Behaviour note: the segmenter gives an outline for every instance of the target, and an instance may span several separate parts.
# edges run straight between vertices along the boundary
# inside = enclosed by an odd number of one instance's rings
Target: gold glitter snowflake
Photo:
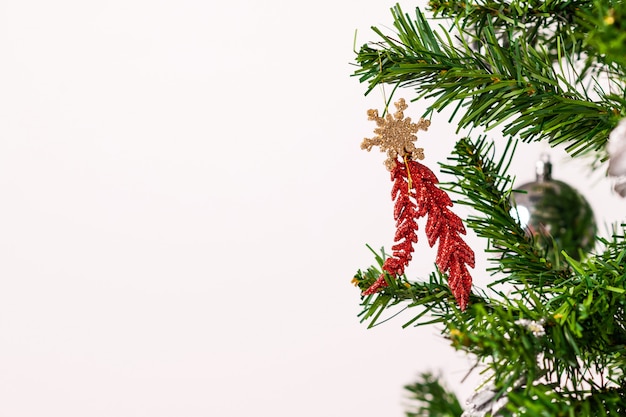
[[[420,130],[427,131],[431,121],[421,118],[418,123],[412,123],[410,116],[404,119],[404,112],[408,107],[404,99],[400,98],[395,104],[397,110],[393,115],[387,114],[386,118],[380,117],[377,110],[373,109],[368,110],[368,120],[372,120],[376,121],[378,127],[373,132],[377,134],[373,139],[365,138],[361,145],[361,149],[371,150],[373,146],[380,146],[380,152],[387,152],[388,157],[384,163],[387,169],[391,171],[395,167],[398,156],[413,159],[424,159],[423,148],[416,148],[413,142],[417,140],[415,133]]]

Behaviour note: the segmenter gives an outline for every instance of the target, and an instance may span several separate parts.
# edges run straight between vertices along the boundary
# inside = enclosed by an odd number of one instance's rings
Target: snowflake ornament
[[[423,148],[416,148],[414,143],[417,139],[416,133],[420,130],[426,131],[430,125],[430,121],[422,118],[421,117],[418,123],[413,123],[410,117],[404,118],[404,111],[409,107],[402,97],[398,102],[394,103],[397,110],[393,115],[389,114],[384,118],[379,116],[378,110],[374,109],[367,110],[368,120],[372,120],[376,121],[378,128],[374,129],[376,135],[373,139],[365,138],[361,144],[361,148],[370,151],[373,146],[379,146],[381,152],[387,152],[388,157],[384,163],[388,170],[391,171],[395,168],[398,156],[402,158],[408,156],[411,160],[424,159]]]

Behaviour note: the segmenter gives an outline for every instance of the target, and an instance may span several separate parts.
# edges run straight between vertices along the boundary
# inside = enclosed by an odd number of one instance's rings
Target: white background
[[[365,86],[351,75],[355,29],[359,44],[376,39],[369,26],[391,26],[390,1],[317,1],[296,5],[290,1],[66,1],[0,1],[0,386],[0,416],[275,416],[402,416],[403,386],[422,370],[439,371],[463,399],[471,392],[474,376],[461,383],[472,362],[456,355],[434,327],[401,330],[405,315],[369,331],[358,321],[359,293],[349,282],[356,270],[374,262],[364,244],[390,247],[393,231],[389,178],[381,154],[360,151],[361,139],[372,136],[373,123],[366,120],[366,109],[384,106],[381,89],[364,98]],[[579,188],[594,205],[601,229],[622,214],[625,202],[614,195],[599,171],[589,178],[584,163],[566,164],[557,153],[554,175]],[[426,164],[436,171],[459,136],[441,113],[417,144],[426,148]],[[540,146],[523,146],[511,170],[520,180],[531,181]],[[424,240],[419,243],[412,272],[422,278],[432,270],[434,257]],[[488,283],[481,243],[469,237],[481,260],[474,273],[477,284]],[[418,118],[426,104],[413,102],[406,115]]]

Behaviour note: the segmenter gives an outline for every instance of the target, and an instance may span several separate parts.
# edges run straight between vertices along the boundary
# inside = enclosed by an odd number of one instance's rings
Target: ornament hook
[[[536,181],[541,182],[548,181],[552,179],[552,165],[550,159],[549,153],[542,153],[539,160],[536,163]]]

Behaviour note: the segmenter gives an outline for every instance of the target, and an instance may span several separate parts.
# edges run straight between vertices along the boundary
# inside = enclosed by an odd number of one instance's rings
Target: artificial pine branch
[[[469,196],[470,205],[481,214],[471,218],[469,223],[481,236],[490,237],[502,257],[493,259],[496,263],[506,259],[507,278],[499,281],[516,284],[516,298],[510,299],[500,292],[498,300],[488,297],[476,298],[462,316],[444,302],[449,290],[433,276],[430,283],[409,283],[404,276],[389,282],[382,292],[365,297],[363,319],[370,318],[373,325],[387,308],[405,302],[408,307],[423,306],[427,308],[405,325],[439,322],[447,324],[444,333],[455,348],[467,351],[479,358],[493,358],[485,363],[492,370],[495,392],[514,385],[519,388],[509,393],[512,399],[507,407],[518,412],[527,408],[529,396],[541,397],[532,406],[538,410],[562,410],[568,404],[575,404],[591,413],[599,407],[623,410],[622,392],[618,389],[622,377],[626,372],[626,320],[624,312],[626,285],[626,244],[623,234],[616,234],[613,240],[605,242],[607,249],[597,257],[579,262],[566,257],[569,267],[565,271],[553,268],[537,260],[536,250],[510,215],[510,200],[511,180],[506,174],[509,156],[507,151],[496,163],[493,148],[484,138],[474,143],[468,139],[459,141],[453,159],[458,165],[444,165],[444,169],[456,175],[464,175],[456,188]],[[381,270],[374,269],[356,280],[362,289],[372,284],[380,275]],[[580,388],[576,391],[563,389],[564,380]],[[604,375],[606,382],[598,385],[596,381],[597,375]],[[386,259],[384,254],[376,257],[382,267]],[[433,320],[423,322],[426,312],[434,316]],[[491,213],[499,213],[492,217],[480,217]]]
[[[568,81],[554,65],[553,52],[539,45],[535,48],[525,42],[525,36],[511,34],[509,45],[501,45],[492,24],[481,28],[481,51],[475,51],[469,43],[461,38],[459,44],[448,35],[442,36],[433,30],[419,9],[416,10],[416,17],[413,21],[397,6],[392,9],[397,40],[373,28],[383,41],[375,46],[365,44],[357,55],[356,61],[361,68],[354,72],[362,82],[369,82],[368,93],[377,85],[387,83],[404,87],[415,87],[419,97],[436,98],[427,113],[438,111],[452,104],[457,104],[454,113],[464,111],[458,123],[459,127],[480,126],[489,129],[503,124],[504,135],[518,136],[525,141],[548,140],[554,145],[565,143],[569,152],[576,154],[603,150],[608,133],[616,122],[616,112],[620,104],[611,94],[602,95],[596,100],[573,85],[577,78]],[[560,63],[576,75],[576,70],[567,60],[568,53],[561,42],[557,42],[559,49],[554,53],[563,58]],[[457,26],[460,33],[465,30]]]
[[[437,0],[430,0],[428,7],[434,17],[441,16],[447,18],[454,18],[461,28],[471,28],[476,38],[482,37],[482,31],[485,27],[492,26],[509,42],[508,33],[521,33],[529,44],[534,46],[540,44],[549,51],[557,50],[556,39],[562,39],[571,48],[581,49],[583,41],[576,33],[577,16],[581,9],[587,7],[588,1],[556,0],[551,1],[535,0],[519,0],[507,1],[479,0],[464,2],[453,2]],[[480,47],[480,43],[474,45]]]
[[[417,381],[404,387],[410,394],[411,405],[409,410],[407,410],[406,417],[458,417],[462,414],[463,410],[460,403],[455,394],[450,391],[441,383],[439,379],[429,372],[425,372],[420,374]]]
[[[468,205],[474,211],[467,219],[467,225],[480,237],[488,239],[488,253],[492,254],[490,271],[506,274],[502,281],[512,284],[529,283],[536,285],[549,285],[557,280],[568,276],[568,271],[563,266],[565,262],[557,263],[560,259],[550,259],[545,251],[534,242],[533,237],[524,231],[518,220],[514,217],[512,196],[513,188],[513,178],[507,173],[510,162],[515,150],[515,144],[510,139],[504,151],[498,158],[493,141],[489,142],[485,136],[473,141],[469,138],[463,138],[456,143],[450,162],[442,164],[442,172],[456,176],[456,180],[447,186],[450,191],[460,194],[463,198],[456,201],[460,204]]]
[[[409,281],[405,275],[396,278],[387,280],[387,286],[383,286],[380,291],[363,297],[361,304],[363,308],[360,314],[361,322],[369,321],[369,327],[373,327],[381,323],[379,320],[385,311],[402,304],[406,306],[402,309],[421,307],[420,311],[416,313],[412,318],[404,323],[402,327],[419,326],[437,323],[444,323],[448,321],[450,316],[455,316],[458,312],[454,304],[449,301],[455,298],[446,282],[446,277],[439,271],[431,273],[427,281]],[[378,279],[383,271],[382,267],[387,256],[381,248],[380,254],[368,246],[376,258],[378,266],[370,266],[366,271],[358,270],[352,281],[357,286],[363,291],[371,287]],[[489,299],[477,289],[470,294],[470,304],[481,304],[488,312],[499,303],[492,304]]]
[[[440,250],[437,259],[438,270],[425,282],[409,282],[403,272],[413,253],[417,227],[416,218],[428,216],[425,229],[429,242],[447,246],[446,232],[458,237],[463,226],[446,215],[449,198],[415,159],[416,148],[387,149],[394,186],[393,196],[397,231],[391,256],[376,253],[377,265],[355,275],[354,281],[364,293],[377,284],[376,291],[363,297],[361,319],[377,325],[391,308],[416,311],[405,325],[443,324],[442,333],[456,349],[472,354],[489,379],[486,391],[479,391],[463,417],[489,414],[508,416],[626,416],[626,224],[609,239],[597,239],[596,252],[579,260],[555,248],[552,254],[527,234],[514,214],[513,181],[508,165],[515,152],[515,140],[548,142],[565,147],[574,156],[591,153],[602,161],[608,133],[626,113],[626,6],[617,0],[507,0],[473,0],[463,3],[431,1],[431,8],[441,16],[453,18],[449,31],[434,31],[419,10],[412,20],[397,7],[392,10],[397,33],[389,36],[374,28],[383,41],[362,46],[357,58],[357,75],[372,88],[384,83],[415,88],[417,98],[425,97],[434,99],[426,115],[455,104],[453,118],[459,116],[459,127],[501,128],[508,142],[503,154],[496,156],[494,144],[485,138],[459,140],[443,171],[457,179],[441,188],[458,194],[457,202],[473,209],[465,224],[488,241],[489,269],[495,276],[486,293],[475,287],[465,307],[451,279],[450,258]],[[442,403],[426,401],[419,412],[435,416]],[[378,118],[380,133],[384,134],[385,120]],[[448,301],[454,296],[459,300],[459,308]],[[418,383],[417,388],[428,390],[431,385]],[[465,253],[462,245],[450,252]],[[437,199],[434,209],[427,205]],[[469,256],[461,264],[470,265]]]
[[[454,298],[442,275],[433,273],[428,282],[409,282],[404,275],[388,281],[388,285],[377,292],[363,297],[361,304],[364,310],[359,314],[362,323],[368,319],[370,328],[380,324],[379,319],[387,309],[403,304],[408,304],[404,309],[409,307],[424,306],[424,310],[405,324],[404,328],[417,322],[417,326],[424,323],[418,322],[425,314],[429,313],[434,316],[445,317],[449,315],[453,305],[448,300]],[[363,291],[371,287],[378,279],[383,271],[382,267],[386,258],[384,251],[379,254],[368,246],[375,256],[378,266],[371,266],[365,271],[358,270],[352,281],[356,285]],[[429,320],[430,324],[439,320]]]

